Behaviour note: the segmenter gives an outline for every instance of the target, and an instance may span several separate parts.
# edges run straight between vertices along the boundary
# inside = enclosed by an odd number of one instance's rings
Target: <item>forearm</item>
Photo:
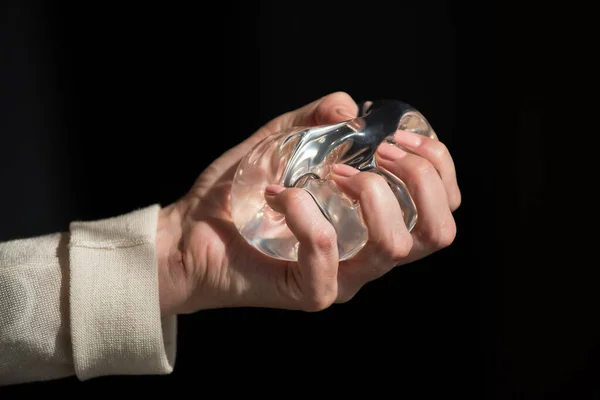
[[[15,240],[0,244],[0,385],[42,380],[55,379],[72,375],[74,371],[73,366],[69,317],[69,279],[68,232],[27,239]]]
[[[159,296],[159,270],[157,260],[157,241],[159,206],[152,206],[126,215],[99,221],[72,223],[68,233],[8,242],[0,245],[0,385],[45,380],[74,375],[83,380],[106,375],[147,374],[162,374],[171,372],[174,364],[176,340],[176,317],[171,314],[161,316]]]

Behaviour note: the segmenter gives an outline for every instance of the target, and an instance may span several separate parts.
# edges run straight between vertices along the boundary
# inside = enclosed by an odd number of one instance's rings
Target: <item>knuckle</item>
[[[337,240],[336,233],[333,227],[327,224],[323,226],[317,227],[313,235],[313,239],[315,247],[318,251],[327,252],[325,253],[332,251],[337,245]]]
[[[380,190],[388,187],[386,180],[380,175],[373,173],[364,173],[360,174],[364,182],[363,184],[366,186],[366,189],[370,189],[374,191]]]
[[[337,300],[336,298],[336,303],[340,304],[344,304],[349,302],[357,295],[359,290],[345,290],[338,294]]]
[[[456,237],[457,230],[456,225],[452,220],[452,222],[445,224],[440,235],[439,241],[438,242],[438,247],[443,248],[450,246],[454,241]]]
[[[459,190],[457,190],[452,197],[450,201],[450,206],[452,210],[453,211],[454,211],[460,207],[462,202],[462,198],[461,194]]]
[[[416,158],[414,167],[411,171],[416,179],[421,180],[425,179],[433,173],[437,173],[432,163],[427,160],[423,158]]]
[[[317,312],[322,311],[328,308],[333,304],[337,297],[337,294],[332,290],[323,290],[315,292],[311,295],[306,297],[303,304],[303,310],[309,312]]]
[[[413,243],[412,237],[409,233],[401,235],[395,241],[394,239],[391,255],[392,260],[395,262],[399,262],[407,257],[410,253],[412,249]]]
[[[369,172],[362,172],[356,175],[357,185],[360,193],[361,201],[369,201],[370,198],[375,197],[382,196],[389,187],[385,179],[381,176],[377,174]]]
[[[430,247],[437,249],[442,249],[447,247],[451,245],[455,239],[457,230],[454,220],[450,218],[443,223],[426,231],[425,236],[426,236],[425,241],[426,240]]]
[[[435,160],[439,162],[441,162],[446,159],[449,155],[449,151],[447,147],[443,142],[439,141],[432,141],[431,144],[430,156]]]
[[[398,263],[409,255],[412,248],[413,241],[411,235],[407,233],[407,234],[396,235],[390,240],[385,241],[380,244],[381,251],[387,258],[391,260],[395,263]]]

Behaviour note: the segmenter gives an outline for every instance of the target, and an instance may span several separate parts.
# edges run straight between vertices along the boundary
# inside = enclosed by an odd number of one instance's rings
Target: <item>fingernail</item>
[[[285,188],[279,185],[267,185],[265,188],[265,194],[268,196],[274,196],[282,192]]]
[[[334,164],[331,169],[333,173],[339,176],[344,177],[350,177],[360,172],[356,169],[350,166],[343,164]]]
[[[423,140],[423,136],[413,132],[398,130],[394,135],[394,142],[404,146],[410,149],[414,149],[418,147],[422,144]]]
[[[372,101],[365,101],[362,106],[361,112],[364,113],[370,108],[373,103]]]
[[[407,152],[399,148],[393,144],[387,143],[383,143],[378,149],[378,154],[383,158],[390,161],[395,161],[407,155]]]
[[[339,115],[343,116],[342,117],[351,119],[356,117],[349,109],[344,107],[341,107],[336,110],[336,111]]]

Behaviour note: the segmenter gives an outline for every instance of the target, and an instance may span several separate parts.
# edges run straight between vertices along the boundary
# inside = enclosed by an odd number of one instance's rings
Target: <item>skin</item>
[[[233,176],[241,158],[258,142],[272,133],[294,125],[311,126],[338,122],[357,116],[358,106],[347,93],[336,92],[273,119],[244,141],[223,154],[203,171],[189,191],[175,202],[161,209],[158,223],[157,248],[161,310],[163,316],[192,313],[201,310],[230,307],[266,307],[313,312],[323,310],[335,303],[350,301],[364,285],[383,276],[393,268],[418,260],[450,245],[456,237],[456,225],[452,213],[460,206],[461,196],[451,155],[444,143],[408,132],[398,131],[394,140],[416,154],[411,154],[389,144],[382,144],[377,153],[377,162],[405,182],[419,210],[419,220],[410,234],[404,225],[399,205],[384,179],[376,174],[359,171],[344,165],[333,166],[333,179],[347,195],[360,201],[369,233],[369,242],[354,258],[339,263],[336,242],[336,233],[306,192],[300,189],[270,186],[265,189],[265,198],[273,209],[284,214],[288,225],[300,242],[298,263],[275,260],[261,254],[249,246],[237,232],[229,214],[229,194]]]

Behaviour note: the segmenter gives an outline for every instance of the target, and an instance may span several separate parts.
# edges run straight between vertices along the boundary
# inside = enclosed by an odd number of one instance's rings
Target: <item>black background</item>
[[[358,101],[391,96],[411,103],[427,116],[455,159],[464,202],[455,215],[459,232],[454,245],[424,260],[396,270],[367,286],[352,302],[312,314],[271,310],[218,310],[180,317],[177,362],[173,375],[153,377],[106,377],[79,384],[74,378],[7,388],[6,394],[119,393],[124,390],[167,388],[175,396],[207,397],[211,393],[239,395],[289,395],[312,389],[312,394],[355,392],[361,387],[398,398],[574,398],[595,396],[597,361],[593,351],[598,333],[582,305],[594,304],[593,282],[581,273],[563,273],[574,262],[551,215],[565,219],[565,199],[559,199],[541,139],[556,108],[555,86],[541,77],[560,57],[541,58],[545,50],[554,55],[555,40],[546,48],[527,14],[497,23],[493,4],[419,1],[370,1],[359,6],[345,2],[268,2],[161,3],[13,2],[2,7],[0,39],[0,241],[68,229],[69,221],[113,216],[156,202],[165,205],[177,199],[212,160],[273,117],[335,91],[346,91]],[[516,29],[531,34],[513,41]],[[552,267],[552,261],[562,260],[563,269]],[[552,205],[541,202],[555,195]]]

